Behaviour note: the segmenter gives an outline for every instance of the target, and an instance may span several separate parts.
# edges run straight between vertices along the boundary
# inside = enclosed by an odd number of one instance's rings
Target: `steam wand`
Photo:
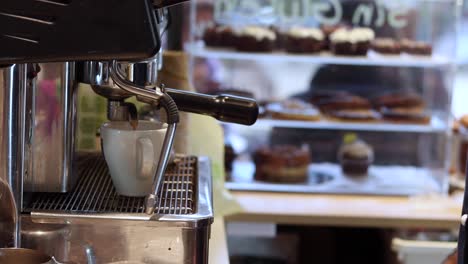
[[[111,62],[110,75],[117,86],[126,91],[157,103],[166,110],[168,128],[164,139],[160,157],[158,163],[157,169],[153,180],[153,184],[151,193],[147,195],[145,203],[145,212],[149,215],[154,213],[158,192],[162,186],[165,171],[169,162],[171,150],[173,145],[177,124],[179,121],[179,114],[177,106],[172,98],[168,95],[163,86],[162,88],[158,87],[154,90],[145,89],[144,87],[140,87],[126,80],[119,71],[116,60]]]

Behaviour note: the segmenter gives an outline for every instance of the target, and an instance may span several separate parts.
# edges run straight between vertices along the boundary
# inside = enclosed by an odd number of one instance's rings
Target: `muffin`
[[[320,114],[319,110],[312,105],[308,103],[295,99],[291,99],[283,102],[279,102],[271,103],[267,104],[265,108],[267,116],[268,114],[272,119],[288,120],[319,121],[320,119]]]
[[[232,28],[228,26],[223,26],[217,25],[215,26],[209,27],[204,31],[203,38],[204,41],[207,46],[216,47],[229,47],[234,45],[234,32]]]
[[[401,50],[401,48],[399,42],[395,41],[394,39],[388,38],[378,38],[371,42],[371,49],[376,52],[383,54],[400,54]]]
[[[276,39],[277,38],[275,32],[267,28],[256,26],[247,26],[237,32],[235,38],[236,38],[235,43],[236,48],[238,51],[251,52],[272,52],[275,47]]]
[[[325,42],[324,41],[325,38],[323,32],[319,29],[313,28],[297,27],[293,27],[287,32],[286,37],[286,41],[285,48],[287,52],[292,53],[313,53],[320,52],[324,46]]]
[[[432,47],[430,44],[423,42],[419,41],[415,41],[407,39],[402,39],[400,42],[402,52],[403,52],[414,55],[431,55],[432,53]]]
[[[261,181],[277,182],[282,183],[298,183],[307,181],[308,175],[308,166],[311,162],[311,158],[310,153],[307,147],[303,147],[299,148],[291,145],[278,145],[280,146],[266,147],[259,148],[253,155],[256,168],[255,175],[255,179]]]
[[[369,167],[372,163],[374,159],[374,153],[372,148],[367,144],[363,141],[359,139],[355,134],[348,134],[344,136],[343,144],[339,150],[338,157],[342,170],[343,174],[349,177],[358,177],[367,176]]]
[[[338,55],[357,56],[361,56],[366,55],[371,43],[374,39],[375,35],[373,30],[369,28],[357,28],[351,29],[341,28],[333,32],[330,36],[330,42],[331,50],[334,54]]]

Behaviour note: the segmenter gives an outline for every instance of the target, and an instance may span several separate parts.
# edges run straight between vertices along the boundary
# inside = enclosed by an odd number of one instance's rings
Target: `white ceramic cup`
[[[166,124],[144,121],[139,121],[138,127],[134,130],[128,122],[105,122],[101,127],[101,134],[104,156],[109,169],[114,186],[120,195],[138,197],[144,196],[150,193],[154,178],[167,128]]]

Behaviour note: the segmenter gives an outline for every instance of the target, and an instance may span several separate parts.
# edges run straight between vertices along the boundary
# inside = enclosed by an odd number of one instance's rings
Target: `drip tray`
[[[114,187],[105,160],[99,152],[81,157],[77,164],[79,176],[79,180],[73,191],[66,193],[33,193],[31,198],[25,209],[26,212],[43,211],[76,214],[119,213],[144,213],[144,197],[126,197],[117,194]],[[189,156],[177,158],[178,161],[168,166],[162,188],[160,190],[158,197],[161,197],[157,203],[155,214],[191,215],[195,213],[195,199],[197,182],[197,157]]]

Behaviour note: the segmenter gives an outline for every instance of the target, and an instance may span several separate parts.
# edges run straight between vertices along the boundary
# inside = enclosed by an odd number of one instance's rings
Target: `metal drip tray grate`
[[[99,154],[92,154],[78,161],[78,173],[80,174],[79,181],[73,191],[66,193],[35,193],[32,198],[26,211],[57,211],[67,213],[83,214],[90,213],[144,213],[144,197],[127,197],[118,195],[115,190],[104,158]],[[158,202],[155,213],[158,214],[168,214],[185,215],[194,213],[195,201],[194,201],[197,176],[197,157],[182,157],[175,163],[169,165],[166,171],[164,182],[158,197],[161,197]]]

